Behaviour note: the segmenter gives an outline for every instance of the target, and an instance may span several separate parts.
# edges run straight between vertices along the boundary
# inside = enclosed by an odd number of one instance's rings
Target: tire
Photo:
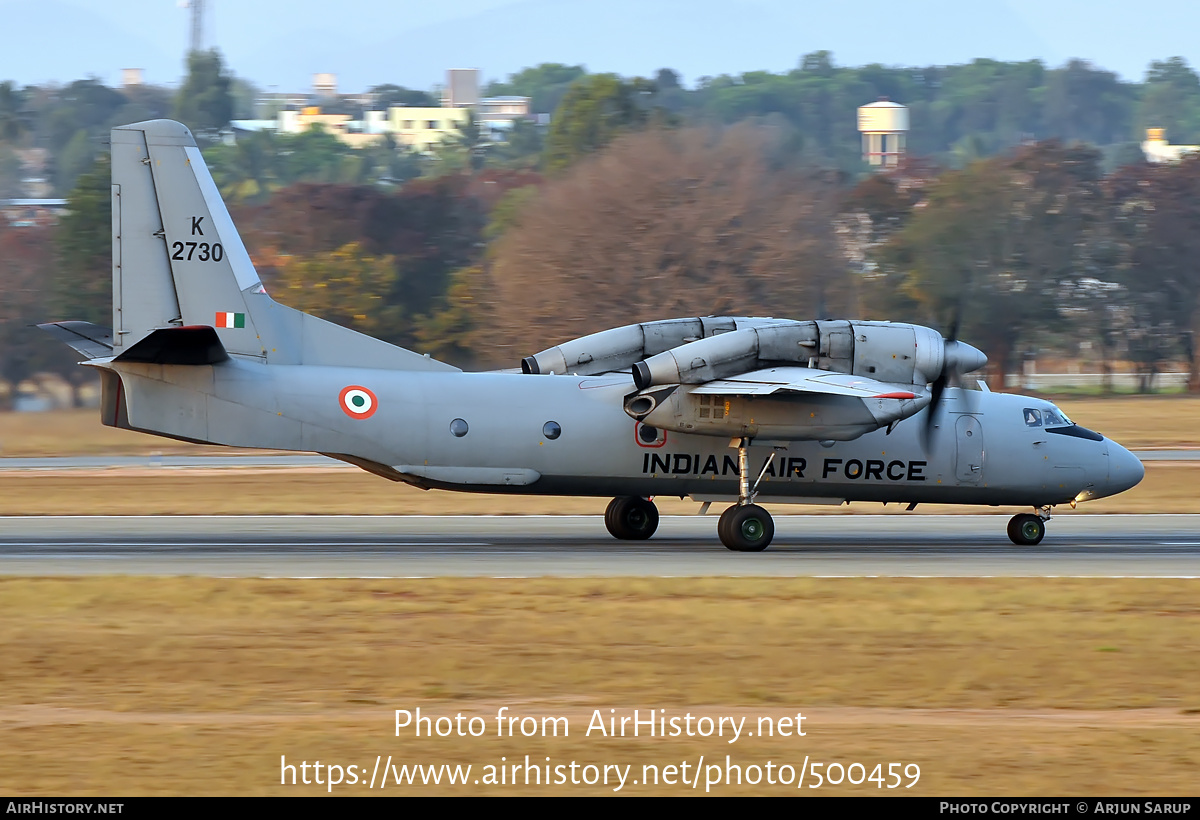
[[[659,522],[659,514],[657,508],[650,500],[640,497],[619,497],[612,500],[606,509],[605,518],[606,527],[613,536],[621,540],[644,540],[650,538],[656,530]]]
[[[728,516],[724,529],[718,527],[722,542],[729,550],[747,552],[756,552],[764,550],[771,543],[774,533],[773,519],[767,511],[758,505],[751,504],[730,508],[723,517]]]
[[[1013,543],[1020,546],[1034,546],[1041,542],[1045,534],[1045,524],[1038,516],[1030,514],[1019,514],[1012,517],[1007,525],[1007,534]]]
[[[729,547],[729,537],[727,534],[729,526],[729,520],[737,510],[739,508],[735,505],[725,510],[721,515],[718,522],[717,529],[718,536],[722,543],[730,549],[736,549],[733,547]]]

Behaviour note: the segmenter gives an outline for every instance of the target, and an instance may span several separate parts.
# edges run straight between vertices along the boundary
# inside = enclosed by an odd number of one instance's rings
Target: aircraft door
[[[957,451],[956,476],[959,483],[970,484],[977,484],[983,479],[985,452],[981,423],[978,417],[970,415],[960,415],[956,423],[956,439]]]

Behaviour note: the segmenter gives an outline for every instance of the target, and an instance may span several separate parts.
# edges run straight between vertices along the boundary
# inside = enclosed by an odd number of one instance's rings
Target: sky
[[[206,0],[206,46],[219,48],[232,72],[267,90],[307,91],[315,72],[337,73],[341,92],[357,92],[387,82],[426,90],[443,81],[446,68],[479,67],[485,80],[503,79],[522,68],[544,62],[583,64],[590,71],[646,76],[663,67],[674,68],[690,86],[701,76],[792,69],[804,53],[829,49],[838,65],[920,65],[965,63],[980,56],[1012,61],[1038,58],[1055,67],[1072,58],[1085,59],[1128,80],[1141,80],[1150,61],[1181,55],[1195,68],[1200,62],[1200,1],[1160,0],[1152,4],[1120,0],[858,0],[847,2],[804,0],[449,0],[439,3],[400,0]],[[191,16],[181,0],[0,0],[0,79],[21,83],[66,82],[90,75],[115,86],[124,67],[144,68],[147,82],[176,86],[182,79]]]

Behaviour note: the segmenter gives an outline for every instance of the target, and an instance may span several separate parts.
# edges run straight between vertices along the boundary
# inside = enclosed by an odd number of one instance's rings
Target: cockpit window
[[[1030,408],[1025,408],[1023,412],[1026,425],[1030,427],[1038,427],[1042,426],[1042,414],[1038,409]]]
[[[1062,425],[1068,423],[1057,413],[1053,410],[1048,409],[1044,411],[1044,418],[1046,426],[1053,425]]]

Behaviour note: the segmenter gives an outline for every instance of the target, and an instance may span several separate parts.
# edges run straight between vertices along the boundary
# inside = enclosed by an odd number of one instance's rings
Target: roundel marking
[[[358,419],[365,419],[371,417],[378,407],[378,400],[375,394],[368,388],[357,385],[351,385],[342,389],[339,396],[339,401],[341,408],[348,416]]]

